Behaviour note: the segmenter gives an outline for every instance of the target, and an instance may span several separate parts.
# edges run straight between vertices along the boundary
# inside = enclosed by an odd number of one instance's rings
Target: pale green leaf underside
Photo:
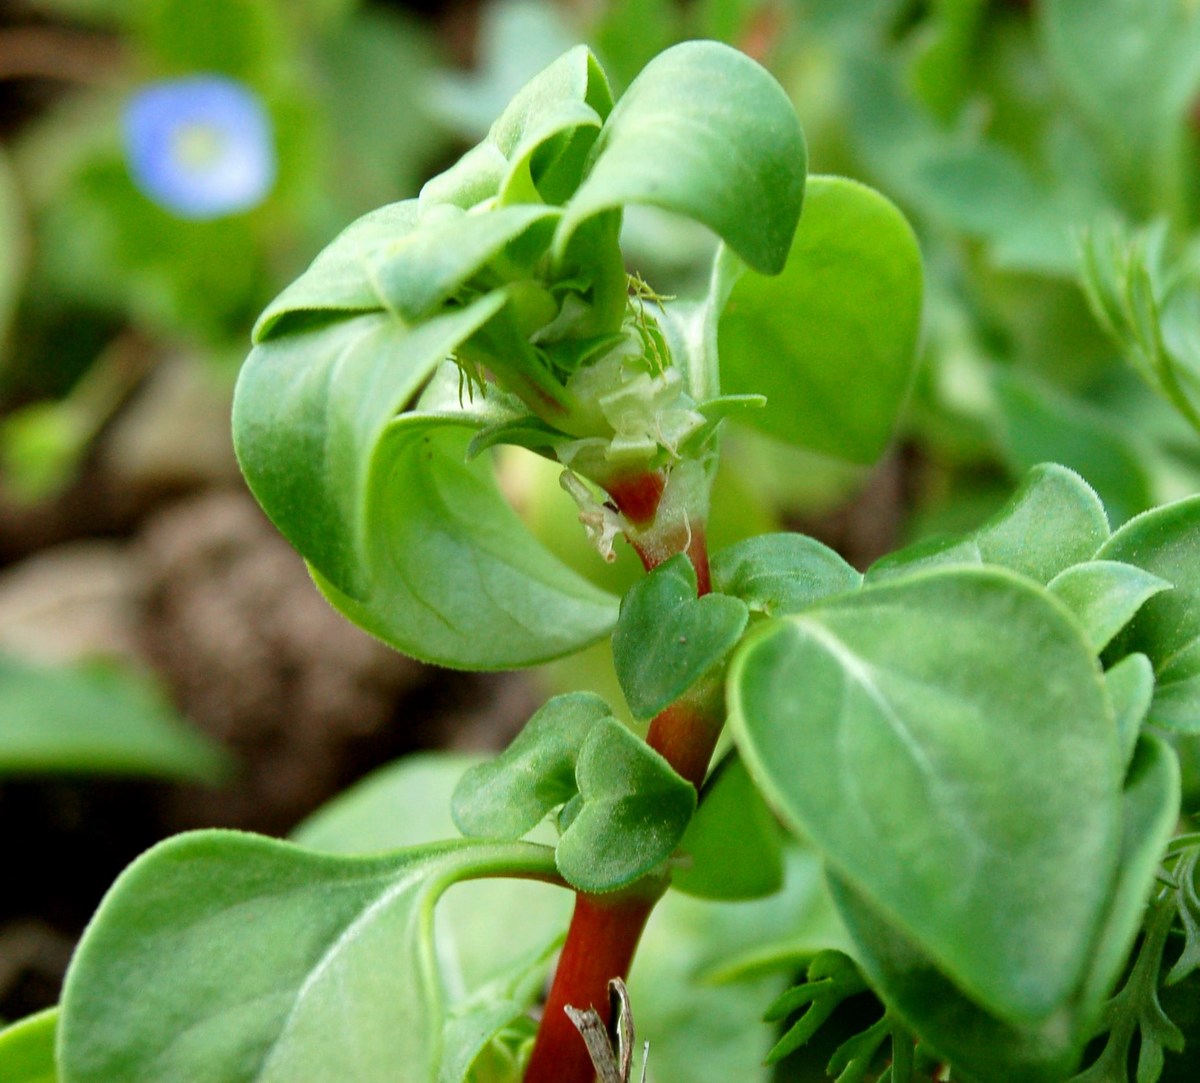
[[[315,567],[314,579],[330,601],[354,622],[407,654],[450,667],[496,669],[527,666],[571,652],[609,632],[617,617],[617,598],[597,589],[557,560],[535,539],[501,495],[488,460],[465,461],[472,428],[415,417],[394,428],[380,454],[389,464],[371,498],[377,513],[365,562],[373,577],[365,597],[356,600],[342,593]]]
[[[775,616],[798,612],[826,597],[857,589],[864,578],[833,550],[812,538],[796,533],[774,533],[747,539],[715,553],[710,564],[714,589],[742,600],[749,608]]]
[[[1093,654],[1076,624],[1038,589],[1019,577],[993,569],[955,568],[870,587],[771,625],[736,655],[730,678],[731,723],[748,768],[778,813],[820,847],[833,867],[915,938],[961,987],[994,1013],[1015,1021],[1045,1017],[1078,985],[1104,906],[1116,859],[1120,766],[1116,727]],[[804,696],[794,690],[803,673]]]
[[[765,409],[748,414],[745,421],[766,433],[793,444],[858,462],[871,462],[885,449],[914,372],[922,302],[921,256],[914,236],[902,214],[885,198],[864,185],[839,177],[812,177],[808,183],[804,211],[782,274],[774,278],[748,271],[734,286],[718,329],[723,391],[734,393],[763,393],[768,399]]]
[[[181,720],[162,696],[136,675],[105,666],[79,667],[51,667],[0,655],[0,775],[58,772],[146,775],[215,781],[231,766],[221,750]]]
[[[218,1080],[222,1083],[292,1083],[300,1079],[337,1079],[352,1083],[393,1083],[397,1078],[436,1079],[442,1055],[443,997],[431,942],[432,908],[443,889],[458,880],[514,868],[541,877],[554,876],[550,850],[525,844],[442,843],[369,859],[314,854],[287,843],[230,832],[211,831],[178,836],[147,853],[122,874],[99,909],[71,965],[64,992],[59,1052],[63,1083]]]
[[[802,131],[791,103],[776,81],[745,55],[721,43],[696,41],[675,46],[650,62],[617,103],[599,135],[590,172],[566,207],[556,246],[563,253],[580,224],[595,214],[630,203],[651,205],[700,222],[724,240],[747,264],[767,274],[782,270],[803,201],[806,153]]]
[[[0,1031],[0,1083],[59,1083],[55,1057],[55,1046],[58,1008],[50,1008],[14,1023]]]

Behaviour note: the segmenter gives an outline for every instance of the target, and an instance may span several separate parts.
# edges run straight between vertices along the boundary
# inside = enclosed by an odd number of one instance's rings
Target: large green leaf
[[[1097,558],[1133,564],[1173,584],[1173,588],[1149,599],[1111,648],[1115,657],[1137,651],[1149,657],[1155,667],[1156,685],[1148,722],[1189,733],[1200,733],[1200,497],[1192,497],[1142,514],[1119,529],[1097,554]]]
[[[500,494],[488,459],[465,461],[472,430],[462,424],[446,424],[443,419],[414,417],[395,427],[380,455],[390,463],[372,502],[377,512],[365,561],[373,577],[364,599],[348,597],[316,569],[315,580],[331,602],[351,620],[408,654],[446,666],[491,669],[529,665],[572,652],[610,631],[617,617],[617,598],[595,588],[552,556],[527,529]]]
[[[1094,655],[1075,622],[1044,591],[1020,577],[992,568],[936,570],[865,589],[767,626],[735,656],[729,682],[732,729],[754,779],[784,821],[819,845],[832,867],[924,949],[956,984],[988,1010],[1015,1022],[1042,1019],[1054,1013],[1079,985],[1106,903],[1117,857],[1121,766],[1116,727]]]
[[[148,775],[216,782],[227,773],[231,763],[219,748],[181,720],[159,691],[134,674],[104,665],[51,667],[0,655],[0,775],[57,772]]]
[[[59,1083],[55,1057],[55,1045],[58,1009],[51,1008],[19,1021],[0,1031],[0,1083]]]
[[[591,170],[566,208],[556,247],[564,252],[578,226],[593,215],[631,203],[650,205],[700,222],[722,238],[747,264],[764,273],[777,273],[784,267],[804,195],[806,150],[800,125],[785,92],[765,70],[739,51],[715,42],[685,42],[652,59],[620,99],[605,123],[594,149]]]
[[[749,271],[733,286],[718,332],[723,388],[728,393],[761,393],[767,395],[766,409],[747,415],[747,423],[788,442],[859,463],[873,461],[885,447],[910,384],[915,365],[923,286],[920,251],[907,221],[888,200],[864,185],[840,177],[814,177],[809,182],[804,211],[782,274],[773,279]]]
[[[371,477],[380,465],[377,454],[385,429],[437,367],[458,345],[501,309],[504,297],[496,296],[412,328],[386,312],[355,316],[307,333],[268,340],[255,348],[241,370],[234,403],[233,428],[238,458],[251,489],[278,528],[322,575],[352,597],[365,595],[372,574],[363,556],[372,534]]]
[[[854,955],[891,1008],[899,1012],[929,1046],[954,1063],[955,1076],[984,1083],[1009,1083],[1013,1080],[1059,1083],[1077,1062],[1134,942],[1163,852],[1178,817],[1179,777],[1176,758],[1162,742],[1150,738],[1140,744],[1122,796],[1122,837],[1118,876],[1080,988],[1046,1017],[1031,1021],[1001,1020],[957,988],[915,940],[846,880],[831,876],[833,895],[854,939]]]
[[[507,872],[553,879],[552,852],[530,844],[437,843],[381,857],[351,858],[312,853],[287,843],[231,832],[211,831],[179,836],[155,847],[124,872],[99,908],[73,960],[64,988],[59,1054],[63,1083],[218,1079],[225,1083],[334,1079],[365,1083],[438,1079],[443,1057],[444,994],[431,942],[433,908],[440,894],[455,881]]]

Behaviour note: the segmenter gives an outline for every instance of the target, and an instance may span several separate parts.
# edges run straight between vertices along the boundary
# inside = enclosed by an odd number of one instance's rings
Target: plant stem
[[[596,1074],[584,1042],[563,1009],[568,1005],[579,1009],[593,1008],[608,1025],[610,1021],[609,979],[627,977],[640,936],[653,909],[666,887],[666,880],[646,880],[627,891],[598,896],[578,893],[568,934],[545,1006],[530,1062],[526,1070],[525,1083],[593,1083]],[[702,684],[653,718],[646,742],[699,790],[723,723],[719,685]],[[645,544],[630,538],[647,571],[680,552],[686,552],[695,567],[700,597],[711,590],[704,526],[702,520],[683,529],[674,524]],[[608,490],[622,512],[638,526],[652,522],[664,487],[661,474],[630,478]]]

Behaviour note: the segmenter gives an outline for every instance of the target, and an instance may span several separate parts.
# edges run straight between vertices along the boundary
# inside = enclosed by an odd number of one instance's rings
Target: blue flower
[[[124,116],[126,153],[132,177],[142,192],[163,208],[187,219],[211,219],[248,210],[262,201],[273,185],[276,169],[274,139],[270,120],[259,97],[243,84],[223,76],[203,75],[156,83],[145,88],[130,101]]]

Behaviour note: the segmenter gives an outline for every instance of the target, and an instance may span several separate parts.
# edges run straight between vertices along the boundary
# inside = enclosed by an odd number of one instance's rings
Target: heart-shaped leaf
[[[1150,597],[1172,587],[1169,582],[1132,565],[1110,560],[1096,560],[1075,565],[1058,574],[1048,585],[1049,590],[1077,616],[1095,650],[1100,652]]]
[[[873,462],[887,444],[914,372],[922,299],[921,256],[911,229],[901,213],[884,197],[857,182],[835,177],[813,177],[809,183],[804,210],[782,273],[775,279],[750,271],[737,280],[720,320],[718,337],[723,390],[733,393],[766,394],[766,409],[747,415],[745,422],[784,441],[856,462]]]
[[[433,906],[450,883],[482,875],[513,874],[554,878],[550,850],[528,844],[437,843],[381,857],[353,858],[312,853],[290,844],[234,832],[210,831],[178,836],[152,849],[126,870],[103,901],[74,958],[64,987],[58,1062],[64,1083],[161,1079],[239,1083],[325,1079],[378,1083],[404,1078],[437,1079],[443,1055],[444,994],[431,941]]]
[[[833,868],[921,947],[957,986],[992,1014],[1017,1022],[1053,1015],[1079,985],[1108,896],[1117,857],[1121,768],[1116,728],[1095,657],[1072,618],[1027,579],[991,568],[935,570],[864,589],[767,626],[736,653],[729,679],[731,729],[756,783],[785,822],[818,845]]]
[[[663,563],[631,588],[624,599],[612,643],[614,664],[621,687],[634,717],[648,719],[677,700],[726,656],[740,638],[748,620],[748,609],[741,600],[713,593],[698,599],[696,572],[686,556],[681,554]]]
[[[713,41],[691,41],[670,48],[649,62],[614,107],[595,144],[591,169],[567,206],[554,247],[564,253],[579,226],[592,216],[630,203],[650,205],[701,222],[726,242],[747,264],[768,275],[783,269],[804,196],[806,150],[800,124],[784,90],[760,65],[731,47]]]
[[[863,577],[836,552],[812,538],[797,533],[778,533],[757,536],[734,544],[713,555],[710,569],[715,590],[739,598],[751,609],[775,616],[798,612],[826,597],[856,589],[862,584]]]
[[[604,699],[591,693],[573,693],[553,697],[529,719],[522,731],[501,755],[466,771],[455,790],[452,801],[453,819],[464,835],[497,839],[520,839],[554,809],[566,803],[577,793],[576,764],[587,736],[598,722],[613,715]]]
[[[629,885],[664,862],[678,846],[696,806],[696,789],[672,769],[665,759],[615,720],[602,720],[594,725],[581,750],[575,773],[581,801],[555,852],[559,871],[576,889],[591,893],[607,892]]]
[[[1137,566],[1173,584],[1174,589],[1160,593],[1144,604],[1124,632],[1117,637],[1109,651],[1115,658],[1131,652],[1145,653],[1154,664],[1157,686],[1147,720],[1153,724],[1188,733],[1200,733],[1200,497],[1193,497],[1144,513],[1122,526],[1096,555],[1098,559],[1119,561]]]
[[[59,1083],[55,1053],[56,1032],[59,1012],[57,1008],[50,1008],[14,1023],[0,1030],[0,1083]]]
[[[683,893],[703,898],[730,900],[758,898],[779,890],[783,882],[783,832],[756,789],[739,756],[732,752],[714,769],[704,785],[698,807],[679,846],[685,860],[673,873],[672,885]]]

